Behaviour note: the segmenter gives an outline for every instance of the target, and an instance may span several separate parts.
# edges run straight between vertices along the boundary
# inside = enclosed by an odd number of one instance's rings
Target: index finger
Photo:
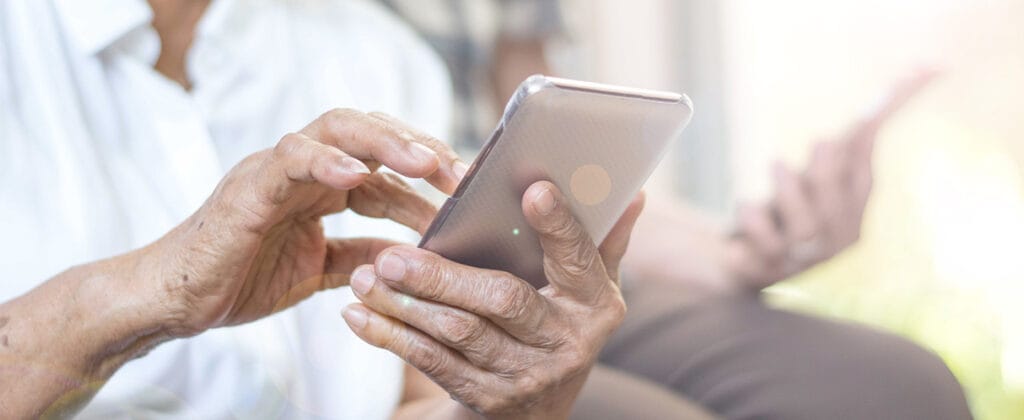
[[[437,153],[440,163],[437,171],[426,178],[429,183],[448,195],[453,194],[457,186],[468,170],[468,165],[460,159],[458,155],[449,145],[434,137],[413,128],[404,122],[390,115],[379,112],[372,112],[368,115],[391,125],[393,129],[407,133],[417,142],[425,145]]]
[[[388,172],[376,172],[365,178],[362,184],[349,191],[347,207],[356,213],[368,217],[389,219],[415,230],[422,235],[426,231],[437,212],[436,206],[427,199],[418,193],[398,176]]]
[[[301,133],[320,142],[337,148],[352,156],[365,161],[376,161],[403,175],[414,178],[426,178],[437,172],[440,162],[439,153],[433,149],[436,145],[425,145],[406,132],[396,130],[393,126],[359,111],[350,109],[335,109],[324,114],[302,129]]]
[[[939,71],[932,69],[923,69],[918,71],[913,75],[899,82],[875,107],[871,109],[864,119],[850,130],[843,140],[850,143],[854,153],[861,158],[870,157],[873,149],[875,135],[879,128],[901,109],[939,75]]]
[[[927,68],[916,72],[911,76],[899,82],[884,101],[874,114],[872,119],[879,120],[885,120],[889,118],[898,111],[911,99],[939,75],[939,71],[935,69]]]

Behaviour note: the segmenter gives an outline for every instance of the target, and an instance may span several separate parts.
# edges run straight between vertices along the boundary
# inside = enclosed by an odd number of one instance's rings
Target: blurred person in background
[[[630,310],[623,327],[610,339],[576,409],[580,418],[652,417],[672,399],[656,388],[671,391],[685,403],[727,418],[970,418],[970,414],[960,386],[939,358],[905,339],[856,325],[834,322],[771,308],[760,299],[760,290],[805,271],[845,250],[857,241],[873,182],[872,157],[876,135],[886,122],[936,75],[925,69],[897,85],[882,104],[837,137],[816,144],[806,168],[799,171],[777,163],[770,174],[776,192],[763,203],[740,206],[734,227],[722,229],[701,211],[674,197],[649,197],[623,262],[623,292]],[[442,54],[452,74],[456,102],[464,108],[454,116],[455,140],[461,153],[474,152],[488,139],[503,106],[521,80],[534,73],[551,74],[545,47],[567,33],[559,0],[380,0],[409,22]]]
[[[0,136],[4,226],[0,319],[0,412],[5,417],[67,416],[77,412],[83,418],[167,417],[210,418],[453,418],[477,413],[493,417],[564,417],[571,409],[578,418],[749,416],[780,418],[961,418],[968,415],[958,385],[935,357],[890,336],[767,309],[750,293],[848,245],[850,236],[831,236],[839,219],[808,213],[812,203],[837,204],[859,215],[870,183],[847,183],[850,174],[864,175],[874,131],[888,113],[884,111],[837,144],[805,181],[857,199],[825,203],[782,188],[775,204],[760,209],[737,235],[697,239],[727,244],[722,271],[721,294],[687,304],[688,289],[651,288],[639,275],[625,287],[634,310],[600,356],[608,367],[589,371],[608,335],[622,320],[624,307],[617,288],[618,264],[642,202],[634,204],[599,249],[583,236],[558,236],[574,220],[564,211],[556,188],[540,182],[523,197],[527,216],[559,263],[603,268],[587,275],[550,278],[561,299],[548,299],[516,279],[453,264],[394,241],[411,239],[398,223],[422,231],[435,210],[399,178],[376,171],[382,166],[450,193],[466,168],[448,147],[408,125],[443,134],[450,106],[447,75],[434,56],[395,18],[366,1],[45,1],[13,0],[0,5]],[[336,308],[354,300],[347,291],[330,290],[349,284],[363,303],[349,306],[343,314],[355,336],[336,324]],[[643,244],[661,267],[690,256]],[[789,234],[795,221],[820,220],[800,236]],[[409,365],[360,343],[357,338],[402,356]],[[380,224],[348,212],[339,219],[325,216],[348,209],[363,216],[390,219]],[[386,114],[330,109],[338,106],[390,112]],[[535,45],[512,54],[538,58]],[[399,291],[416,297],[396,306]],[[574,261],[583,254],[601,261]]]
[[[551,70],[545,52],[545,45],[565,32],[563,16],[558,2],[546,0],[486,0],[482,1],[442,0],[415,1],[407,0],[379,0],[412,25],[425,40],[438,51],[452,73],[453,108],[452,119],[452,142],[457,151],[468,156],[474,155],[488,138],[508,99],[522,81],[532,74],[550,74]]]

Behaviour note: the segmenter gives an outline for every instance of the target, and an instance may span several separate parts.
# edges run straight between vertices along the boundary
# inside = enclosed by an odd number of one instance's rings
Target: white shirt
[[[442,63],[406,27],[372,3],[353,0],[214,0],[200,23],[187,63],[194,89],[189,93],[151,69],[159,51],[159,40],[149,24],[152,12],[145,0],[5,0],[0,3],[0,301],[11,300],[70,266],[126,252],[154,241],[197,209],[226,171],[247,154],[273,145],[283,134],[297,130],[331,107],[385,111],[436,135],[444,135],[449,118],[450,86]],[[118,371],[81,414],[81,418],[386,418],[400,398],[403,364],[394,356],[360,342],[340,318],[340,309],[355,299],[347,289],[321,293],[290,310],[241,327],[212,330],[195,338],[167,343]],[[409,230],[348,214],[324,222],[331,236],[377,236],[411,239]]]

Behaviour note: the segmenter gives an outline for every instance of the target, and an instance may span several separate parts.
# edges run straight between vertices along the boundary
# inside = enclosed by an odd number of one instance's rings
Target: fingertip
[[[385,156],[382,162],[383,164],[399,174],[407,177],[421,179],[430,177],[434,175],[438,172],[440,164],[440,159],[434,151],[421,144],[413,142],[408,142],[404,152],[397,155]]]
[[[418,257],[417,252],[419,249],[405,244],[394,246],[387,248],[378,254],[373,265],[376,274],[387,283],[393,284],[400,283],[407,275],[411,270],[415,269],[418,264],[416,261]]]
[[[364,305],[360,303],[354,303],[345,307],[342,311],[342,317],[346,322],[354,331],[359,332],[365,329],[366,326],[369,321],[370,315],[369,309]]]
[[[360,175],[369,175],[371,172],[369,168],[360,160],[350,156],[342,156],[338,166],[343,172]]]
[[[641,211],[645,208],[647,199],[647,195],[645,191],[641,189],[634,198],[630,205],[630,208],[636,208],[636,211]]]
[[[600,247],[602,256],[605,260],[606,265],[613,267],[617,266],[627,248],[629,240],[636,226],[643,208],[645,199],[645,195],[642,190],[630,203],[605,238]]]
[[[525,192],[524,196],[528,201],[532,201],[545,191],[557,190],[557,188],[552,182],[545,180],[541,180],[535,182],[528,187]]]
[[[456,160],[452,165],[452,171],[456,182],[461,182],[465,176],[469,169],[469,167],[466,163],[461,160]]]
[[[351,289],[357,297],[361,299],[371,291],[376,280],[376,276],[373,270],[373,265],[365,264],[357,267],[353,270],[350,276],[349,283]]]
[[[337,149],[323,146],[322,153],[313,156],[314,161],[310,170],[313,180],[329,187],[341,190],[353,189],[363,183],[372,171],[361,161]]]
[[[434,150],[422,144],[417,142],[410,135],[407,139],[409,152],[416,162],[424,172],[421,177],[427,176],[433,173],[439,168],[440,162],[440,158]]]
[[[524,214],[530,220],[536,220],[550,215],[558,205],[561,198],[558,188],[552,183],[548,181],[538,181],[528,187],[525,193],[522,205]]]
[[[632,231],[632,228],[636,223],[646,203],[646,194],[641,190],[634,198],[627,207],[620,218],[620,220],[628,221],[629,231]]]
[[[428,181],[442,192],[448,195],[453,195],[469,170],[469,166],[461,160],[455,158],[446,168],[441,164]]]

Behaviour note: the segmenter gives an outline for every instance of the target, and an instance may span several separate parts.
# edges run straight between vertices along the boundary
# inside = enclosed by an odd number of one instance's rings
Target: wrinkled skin
[[[274,148],[251,155],[231,170],[203,206],[183,223],[147,247],[116,256],[70,268],[22,296],[0,304],[3,338],[0,348],[0,411],[13,418],[66,418],[80,409],[114,372],[126,362],[169,340],[196,335],[208,329],[253,321],[294,304],[318,290],[347,284],[351,270],[370,261],[394,242],[370,238],[334,239],[325,237],[320,218],[348,209],[367,216],[387,218],[421,231],[435,213],[434,207],[395,176],[375,171],[382,165],[408,177],[423,178],[442,191],[452,192],[466,168],[449,148],[433,138],[412,132],[388,116],[348,110],[328,112],[297,133],[286,135]]]
[[[442,386],[456,401],[489,418],[563,418],[567,415],[603,344],[623,319],[626,309],[618,284],[618,266],[643,203],[643,196],[636,198],[601,245],[597,246],[573,217],[558,188],[545,180],[532,185],[523,196],[523,212],[532,228],[538,232],[544,252],[545,273],[550,284],[539,290],[509,273],[463,266],[424,250],[402,245],[384,250],[372,265],[361,266],[353,273],[352,288],[363,303],[348,307],[343,315],[353,330],[369,343],[392,351]]]
[[[286,308],[319,290],[345,285],[353,268],[369,261],[394,242],[373,238],[331,239],[324,236],[321,217],[348,209],[367,216],[388,218],[422,231],[436,210],[396,176],[375,171],[382,164],[405,176],[424,178],[442,191],[452,191],[465,169],[452,150],[435,139],[408,130],[388,116],[348,110],[330,111],[297,133],[286,135],[274,148],[251,155],[231,170],[202,208],[180,226],[144,251],[159,269],[167,297],[168,328],[174,336],[190,336],[211,328],[245,323]]]

